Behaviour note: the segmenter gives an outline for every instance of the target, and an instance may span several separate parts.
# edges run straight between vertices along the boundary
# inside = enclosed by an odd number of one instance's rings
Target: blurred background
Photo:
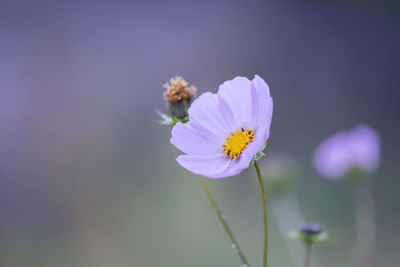
[[[268,172],[268,161],[284,156],[296,163],[297,171],[292,174],[298,181],[280,200],[270,193],[270,266],[300,266],[303,248],[299,242],[289,240],[286,233],[301,220],[317,221],[331,233],[331,241],[315,246],[312,266],[353,266],[342,259],[348,258],[355,240],[354,213],[351,191],[347,185],[322,179],[312,167],[311,156],[317,144],[327,136],[363,121],[376,129],[382,139],[382,161],[378,170],[372,174],[377,218],[376,266],[391,267],[400,262],[399,247],[400,156],[399,121],[400,3],[396,1],[349,0],[329,1],[179,1],[3,1],[0,7],[0,266],[36,266],[116,267],[135,266],[241,266],[196,176],[179,167],[174,158],[181,153],[169,143],[170,127],[155,125],[156,110],[166,111],[162,85],[174,75],[181,75],[201,93],[207,91],[216,92],[219,84],[238,75],[251,78],[257,73],[269,83],[275,104],[271,138],[266,153],[270,156],[260,163],[264,173]],[[262,265],[262,208],[254,168],[234,178],[210,181],[211,188],[253,266]]]

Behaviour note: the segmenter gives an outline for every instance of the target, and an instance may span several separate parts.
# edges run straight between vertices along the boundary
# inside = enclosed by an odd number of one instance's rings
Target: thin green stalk
[[[262,176],[257,161],[255,161],[254,164],[257,174],[260,186],[260,188],[262,196],[263,205],[264,221],[264,242],[263,261],[263,267],[267,267],[267,263],[268,245],[268,222],[267,205],[266,194]]]
[[[359,184],[355,185],[353,193],[354,203],[355,218],[356,228],[356,245],[357,253],[358,257],[356,266],[374,266],[374,245],[376,241],[376,220],[374,196],[372,190],[371,180],[367,177],[364,182],[362,180]]]
[[[311,248],[312,244],[308,243],[310,244],[306,244],[305,255],[304,263],[304,267],[309,267],[310,265],[311,252]]]
[[[244,254],[237,241],[224,216],[216,202],[216,201],[212,194],[207,182],[205,178],[201,176],[199,176],[201,182],[214,209],[217,214],[219,219],[222,224],[232,243],[232,246],[238,254],[244,266],[250,267],[250,266]]]

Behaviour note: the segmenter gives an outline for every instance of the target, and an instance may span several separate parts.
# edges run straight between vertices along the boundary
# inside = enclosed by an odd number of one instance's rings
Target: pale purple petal
[[[208,92],[203,94],[197,99],[192,104],[188,111],[189,117],[191,121],[195,121],[212,132],[222,137],[224,137],[227,131],[230,127],[220,110],[219,103],[217,95]]]
[[[260,97],[262,96],[262,97],[266,99],[269,97],[270,97],[270,91],[269,87],[265,81],[260,76],[256,74],[252,82],[255,86],[259,93]]]
[[[196,131],[191,127],[190,121],[185,124],[178,122],[172,130],[172,136],[170,142],[183,152],[187,154],[200,155],[219,155],[221,151],[220,143],[220,139],[207,139],[203,137]]]
[[[226,121],[228,125],[229,131],[234,132],[238,126],[239,124],[236,120],[232,111],[229,105],[224,98],[223,98],[219,95],[217,95],[219,102],[220,106],[220,110]]]
[[[210,178],[221,178],[225,177],[224,172],[228,167],[233,159],[223,157],[223,155],[215,157],[194,155],[182,155],[177,157],[177,161],[181,166],[195,174],[201,175]]]
[[[260,105],[260,97],[255,86],[253,82],[254,80],[251,83],[250,87],[251,95],[251,103],[252,107],[250,124],[253,125],[257,125],[257,123],[260,111],[260,106],[262,103]]]
[[[231,109],[235,118],[236,122],[238,123],[237,128],[242,127],[246,128],[250,128],[251,115],[252,111],[250,85],[251,85],[251,81],[244,77],[237,77],[232,80],[224,82],[223,84],[219,86],[218,94],[227,102]]]
[[[257,116],[252,118],[255,122],[254,124],[261,128],[265,127],[268,128],[271,126],[272,111],[273,106],[272,99],[270,96],[270,92],[269,87],[262,78],[257,75],[255,75],[255,77],[252,81],[252,86],[256,89],[257,93],[258,105],[258,112]]]
[[[225,140],[224,136],[221,135],[214,132],[209,128],[197,122],[196,120],[192,119],[190,122],[191,128],[192,128],[202,137],[208,140],[212,140],[219,144],[220,145],[224,144]]]
[[[258,135],[259,139],[261,135],[261,138],[265,140],[267,140],[269,138],[271,123],[273,112],[273,101],[271,97],[270,96],[266,104],[266,110],[263,112],[267,112],[264,114],[266,114],[263,119],[259,119],[256,125],[257,125],[255,128],[257,136]]]

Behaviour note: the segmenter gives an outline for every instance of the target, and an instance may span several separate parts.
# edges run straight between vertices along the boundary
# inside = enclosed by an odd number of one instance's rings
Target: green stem
[[[356,245],[357,253],[358,257],[356,266],[374,266],[374,244],[376,240],[376,229],[375,220],[376,216],[375,211],[375,206],[373,193],[372,191],[371,180],[367,178],[355,186],[353,194],[354,202],[355,217],[356,229]]]
[[[304,263],[304,267],[308,267],[310,266],[311,250],[311,244],[309,243],[307,244],[306,245],[305,258]]]
[[[250,266],[244,254],[237,241],[224,216],[216,202],[216,201],[212,194],[210,189],[209,188],[205,177],[199,176],[201,182],[214,209],[217,214],[219,219],[222,224],[232,243],[232,246],[238,254],[244,266],[250,267]]]
[[[263,261],[263,267],[266,267],[267,265],[268,244],[268,222],[267,205],[266,194],[262,176],[257,161],[255,161],[254,164],[257,174],[260,186],[262,197],[263,204],[264,222],[264,242]]]

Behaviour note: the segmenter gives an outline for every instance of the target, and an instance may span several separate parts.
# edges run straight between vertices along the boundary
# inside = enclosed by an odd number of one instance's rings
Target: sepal
[[[168,115],[162,112],[158,111],[155,112],[160,116],[161,119],[157,120],[155,120],[155,122],[162,125],[166,125],[173,126],[178,122],[186,123],[189,119],[188,117],[181,118],[177,118],[175,117],[171,114]]]

